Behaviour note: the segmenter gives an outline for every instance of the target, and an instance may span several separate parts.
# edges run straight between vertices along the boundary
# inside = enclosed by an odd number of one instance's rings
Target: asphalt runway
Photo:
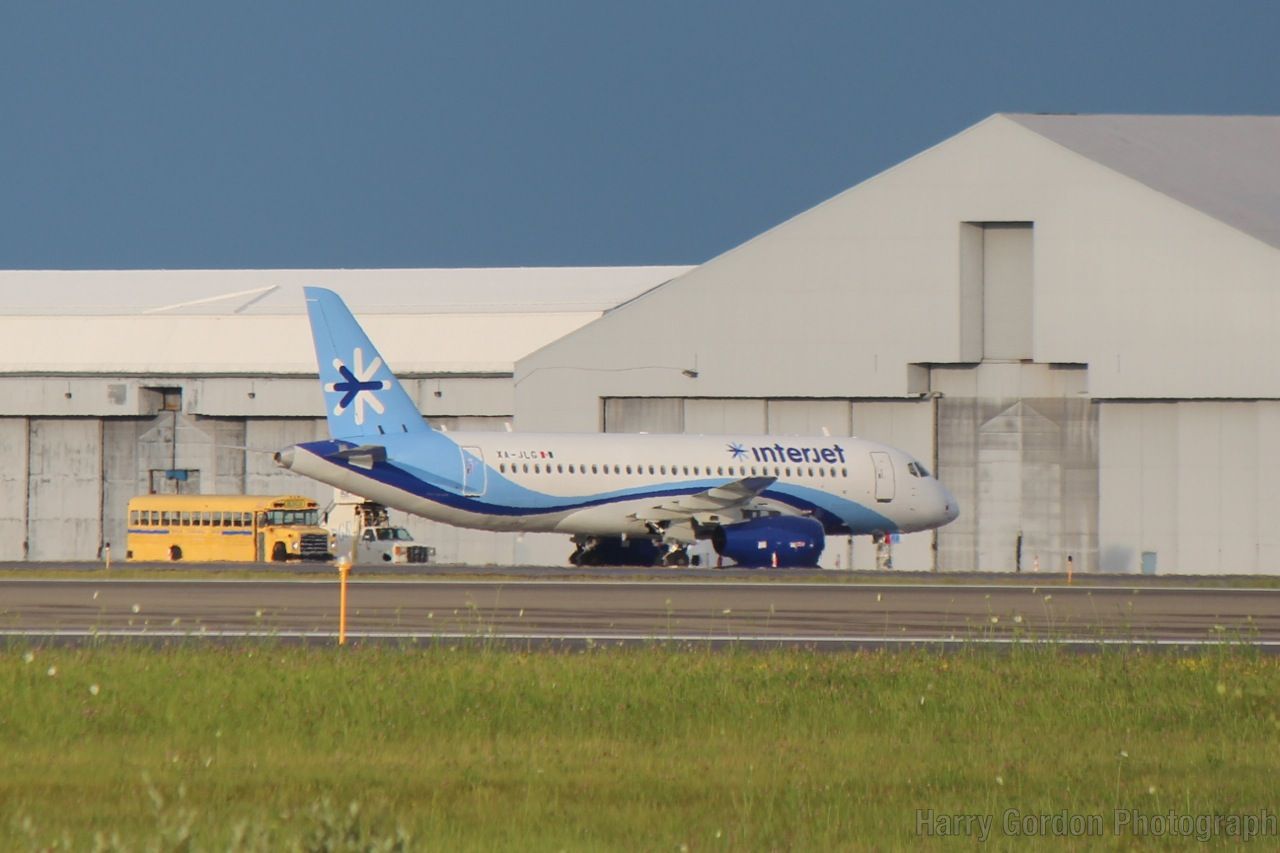
[[[348,637],[354,641],[424,641],[467,638],[548,643],[672,641],[805,645],[830,648],[862,646],[1000,644],[1051,642],[1093,647],[1136,643],[1162,647],[1236,641],[1280,651],[1280,590],[1194,587],[1002,584],[868,584],[713,580],[536,580],[437,578],[355,578],[348,585]],[[0,579],[0,636],[71,640],[91,637],[198,638],[272,637],[312,642],[330,642],[338,631],[339,588],[336,578],[276,580],[131,580],[69,579]]]

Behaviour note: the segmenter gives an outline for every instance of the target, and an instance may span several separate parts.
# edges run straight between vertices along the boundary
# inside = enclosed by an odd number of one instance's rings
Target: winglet
[[[429,432],[430,428],[408,395],[340,297],[330,290],[307,286],[304,290],[311,327],[330,434],[333,438],[356,439],[394,434]]]

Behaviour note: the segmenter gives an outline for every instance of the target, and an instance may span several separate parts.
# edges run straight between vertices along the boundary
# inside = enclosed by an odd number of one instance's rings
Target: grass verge
[[[1078,656],[1046,648],[959,652],[840,653],[679,648],[667,644],[566,653],[526,652],[477,644],[416,650],[376,647],[318,650],[263,642],[222,648],[183,643],[161,648],[112,644],[81,648],[8,645],[0,656],[0,849],[137,849],[844,849],[925,847],[948,841],[921,829],[920,815],[994,815],[993,838],[1010,846],[1026,840],[1002,834],[1002,815],[1102,814],[1111,830],[1115,810],[1196,815],[1274,811],[1274,768],[1280,765],[1280,660],[1236,648],[1212,649],[1195,656],[1120,651]],[[1110,835],[1094,842],[1130,847],[1134,837]]]

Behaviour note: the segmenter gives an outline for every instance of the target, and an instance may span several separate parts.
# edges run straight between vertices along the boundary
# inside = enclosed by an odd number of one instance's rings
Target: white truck
[[[354,564],[386,563],[399,564],[427,564],[434,555],[434,548],[416,543],[404,527],[392,525],[385,506],[342,491],[337,491],[333,502],[324,515],[324,527],[330,531],[330,551],[338,558],[349,554]]]

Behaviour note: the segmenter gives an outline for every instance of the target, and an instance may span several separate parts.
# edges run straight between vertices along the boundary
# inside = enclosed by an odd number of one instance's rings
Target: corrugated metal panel
[[[680,433],[684,428],[684,401],[677,398],[607,398],[603,402],[604,431],[618,433]]]
[[[684,432],[691,434],[739,434],[756,435],[765,434],[767,430],[767,402],[760,399],[687,399],[684,408]]]
[[[30,481],[28,527],[29,555],[32,560],[91,560],[97,557],[100,541],[102,455],[100,434],[101,422],[97,419],[33,419],[30,423],[29,454]]]
[[[776,435],[800,435],[815,436],[822,435],[825,428],[831,436],[846,436],[851,434],[851,415],[849,400],[770,400],[767,407],[768,433]]]

